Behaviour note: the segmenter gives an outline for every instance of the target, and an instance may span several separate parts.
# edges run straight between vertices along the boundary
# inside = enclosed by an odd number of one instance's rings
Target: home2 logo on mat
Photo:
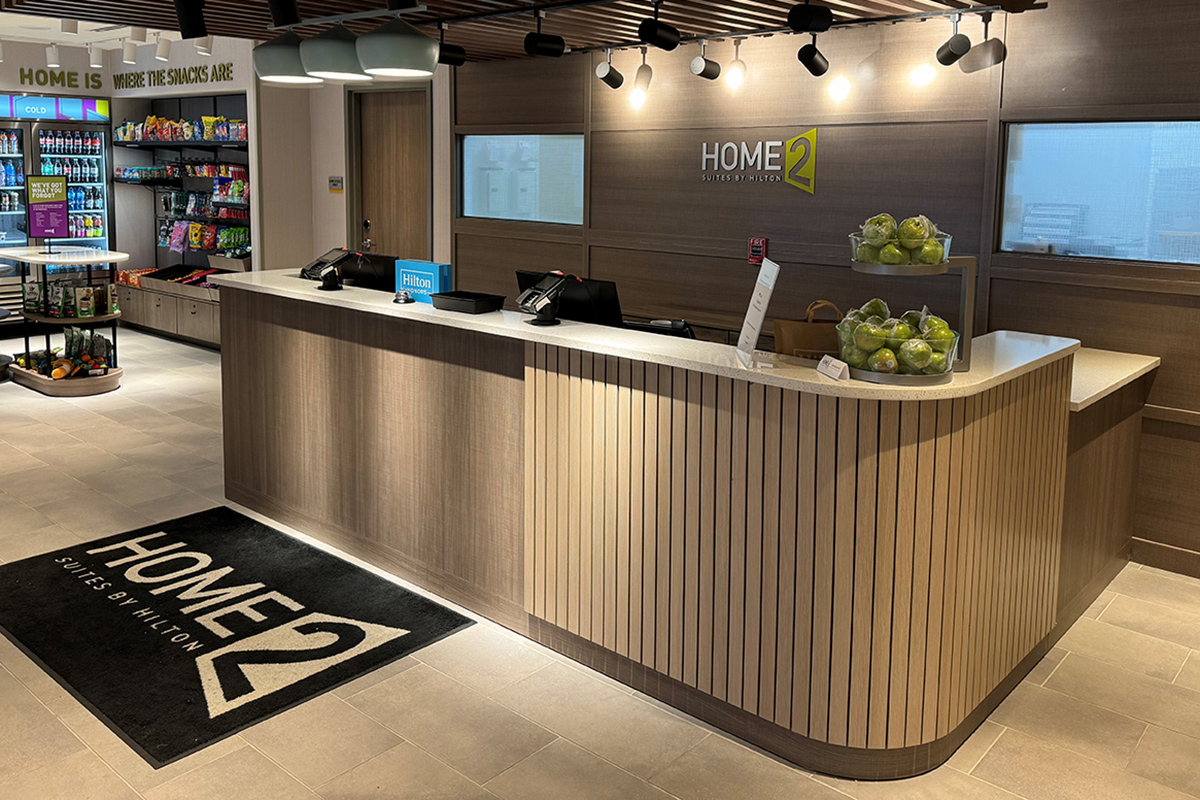
[[[197,663],[211,719],[277,691],[410,633],[405,630],[319,613],[314,613],[234,643],[198,658]]]
[[[787,140],[748,142],[744,141],[702,142],[702,180],[709,182],[761,182],[770,183],[785,182],[810,194],[815,194],[816,147],[817,128]]]

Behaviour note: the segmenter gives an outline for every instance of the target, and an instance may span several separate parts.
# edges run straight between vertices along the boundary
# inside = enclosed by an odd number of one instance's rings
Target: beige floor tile
[[[63,447],[77,444],[81,441],[72,435],[46,424],[39,422],[30,425],[8,426],[4,429],[4,440],[9,444],[27,453],[36,455],[37,452],[51,448]]]
[[[240,736],[308,786],[315,787],[399,744],[400,737],[333,695],[325,694],[243,731]]]
[[[95,753],[137,791],[143,792],[242,749],[247,748],[246,742],[238,736],[230,737],[215,743],[192,755],[157,769],[152,766],[102,722],[77,701],[60,711],[56,709],[60,720]]]
[[[1200,649],[1200,606],[1192,611],[1121,595],[1114,599],[1100,618],[1100,622],[1134,631],[1192,649]]]
[[[0,496],[0,514],[2,514],[3,524],[0,528],[0,535],[7,535],[18,532],[34,530],[52,525],[53,521],[40,512],[21,501],[13,495],[3,492]]]
[[[119,451],[118,454],[132,463],[155,472],[164,477],[177,473],[211,465],[213,462],[187,450],[160,441],[149,446]]]
[[[1083,615],[1084,618],[1097,619],[1112,600],[1116,596],[1114,592],[1104,590],[1097,598],[1085,611]]]
[[[1017,800],[1013,794],[953,768],[943,767],[913,778],[889,781],[853,781],[831,778],[821,775],[813,776],[816,781],[836,789],[855,800]]]
[[[1150,726],[1135,752],[1126,769],[1130,772],[1196,797],[1200,797],[1200,740],[1155,726]]]
[[[160,476],[158,472],[146,469],[136,465],[127,463],[123,467],[85,476],[81,480],[101,494],[124,505],[130,506],[166,497],[179,491],[178,485]]]
[[[1109,764],[1122,765],[1127,761],[1147,727],[1145,723],[1067,695],[1028,683],[1022,683],[1007,697],[990,717],[991,721],[1036,737],[1077,753]]]
[[[1100,621],[1084,618],[1077,621],[1059,641],[1058,647],[1094,659],[1107,662],[1171,682],[1190,652],[1188,647],[1138,632],[1117,624],[1110,624],[1107,615]],[[1120,604],[1135,602],[1127,598],[1120,598],[1113,601]],[[1200,641],[1200,630],[1196,637]]]
[[[1193,650],[1190,654],[1184,665],[1174,680],[1175,684],[1200,692],[1200,652]]]
[[[2,724],[0,724],[0,780],[8,780],[86,749],[85,745],[10,673],[5,669],[0,671],[0,707],[3,711]]]
[[[224,467],[220,464],[209,464],[201,467],[170,475],[169,480],[193,491],[199,492],[224,487]]]
[[[147,800],[300,800],[317,796],[255,749],[245,747],[142,793]]]
[[[571,740],[632,773],[647,778],[694,746],[707,735],[706,731],[635,697],[616,690],[559,663],[552,664],[494,695],[496,700],[549,729]]]
[[[1005,728],[989,719],[983,722],[980,726],[954,754],[946,763],[946,767],[951,767],[965,773],[969,773],[998,738]]]
[[[0,796],[8,800],[138,800],[139,795],[91,751],[81,751],[51,764],[46,765],[9,780],[0,782]]]
[[[1120,595],[1124,595],[1168,606],[1185,612],[1200,613],[1200,580],[1183,577],[1169,576],[1146,570],[1127,570],[1121,572],[1110,584],[1108,589]]]
[[[176,491],[172,494],[156,499],[132,505],[133,510],[147,518],[152,523],[159,523],[217,507],[220,503],[207,496],[185,489],[181,490],[176,487]]]
[[[57,717],[62,712],[79,703],[72,695],[14,644],[5,637],[0,636],[0,664]]]
[[[69,433],[81,429],[100,423],[103,419],[100,415],[64,402],[59,403],[46,403],[37,409],[35,417],[37,421]]]
[[[74,533],[86,541],[137,528],[150,524],[148,519],[130,508],[88,487],[85,491],[38,507],[39,511],[49,517],[60,526]]]
[[[117,453],[156,444],[160,441],[154,437],[104,418],[104,422],[90,427],[74,431],[72,435],[84,442],[89,443],[113,453]]]
[[[1029,673],[1024,680],[1028,682],[1040,685],[1052,674],[1067,653],[1068,652],[1058,647],[1053,647]]]
[[[30,507],[38,508],[49,502],[63,503],[87,492],[90,488],[80,481],[56,469],[47,466],[19,472],[11,473],[4,477],[3,485],[6,492]]]
[[[491,781],[485,786],[494,794],[505,800],[559,800],[566,797],[575,800],[669,800],[669,796],[659,789],[570,742],[560,739]]]
[[[137,393],[137,401],[161,412],[172,414],[179,412],[186,412],[203,407],[207,404],[180,393],[159,388]]]
[[[220,437],[217,431],[210,427],[181,419],[181,415],[173,415],[176,419],[175,423],[155,431],[154,435],[171,445],[193,452],[199,452],[207,449],[215,443],[220,443]],[[214,409],[210,406],[204,405],[204,409],[213,409],[219,418],[221,413],[220,409]]]
[[[490,695],[528,676],[553,662],[551,658],[521,643],[514,636],[496,631],[482,622],[421,650],[415,654],[416,659],[484,694]]]
[[[371,798],[386,800],[488,800],[495,798],[492,794],[441,762],[408,743],[403,743],[319,787],[317,791],[326,800],[367,800]]]
[[[972,773],[972,776],[1005,789],[1027,800],[1154,800],[1184,800],[1185,796],[1161,785],[1123,771],[1120,767],[1095,761],[1013,730],[1006,730]]]
[[[200,404],[195,407],[185,410],[171,411],[172,414],[189,423],[220,432],[223,428],[223,417],[221,408],[210,404],[196,401]]]
[[[383,681],[406,670],[417,666],[420,662],[410,655],[384,666],[376,669],[339,687],[332,692],[335,696],[345,699],[374,686]]]
[[[80,544],[84,540],[74,532],[53,524],[47,527],[25,532],[0,537],[0,557],[9,563]]]
[[[128,462],[99,447],[81,442],[75,445],[39,451],[38,459],[68,475],[77,478],[129,466]]]
[[[1074,654],[1070,654],[1046,683],[1046,688],[1061,692],[1131,717],[1185,734],[1200,737],[1200,693],[1148,676]]]
[[[6,475],[16,472],[20,472],[44,466],[45,462],[28,453],[13,446],[0,441],[0,475]],[[8,425],[0,425],[0,440],[4,439],[3,434]]]
[[[177,423],[179,419],[167,413],[154,408],[139,401],[136,405],[106,410],[99,413],[109,419],[138,431],[154,436],[159,429],[171,426]]]
[[[757,800],[831,800],[844,799],[845,795],[815,780],[798,769],[787,766],[720,736],[713,734],[651,778],[650,782],[682,800],[719,800],[723,798],[753,798]]]
[[[477,692],[424,665],[418,665],[349,698],[349,703],[473,780],[483,783],[555,739],[554,734]]]

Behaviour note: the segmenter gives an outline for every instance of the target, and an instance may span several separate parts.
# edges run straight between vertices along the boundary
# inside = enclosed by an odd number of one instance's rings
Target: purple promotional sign
[[[26,176],[27,201],[29,228],[28,233],[29,237],[48,238],[64,238],[70,236],[66,178],[62,176],[31,176]]]

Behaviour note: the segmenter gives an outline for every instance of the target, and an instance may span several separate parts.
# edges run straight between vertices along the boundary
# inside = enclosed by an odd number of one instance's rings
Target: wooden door
[[[365,92],[359,95],[359,122],[360,140],[359,177],[361,218],[351,235],[352,247],[362,247],[364,237],[372,240],[370,251],[404,258],[427,259],[431,257],[431,161],[430,124],[427,91],[422,89],[390,92]],[[369,219],[372,227],[364,234],[362,222]]]

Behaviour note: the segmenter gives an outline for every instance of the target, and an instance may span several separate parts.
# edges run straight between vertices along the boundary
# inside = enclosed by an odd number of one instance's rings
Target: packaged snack
[[[180,221],[175,222],[170,236],[169,247],[170,251],[181,255],[184,251],[188,234],[188,223]]]
[[[32,281],[22,284],[23,302],[23,309],[28,312],[33,313],[40,314],[44,313],[42,289],[42,284],[38,281]]]
[[[76,312],[76,316],[80,318],[91,317],[95,316],[96,310],[96,299],[94,287],[89,286],[83,286],[79,287],[74,287],[74,296]]]
[[[216,129],[217,117],[209,116],[204,116],[201,118],[203,125],[203,138],[206,140],[215,140],[216,136]]]
[[[64,282],[61,285],[61,296],[62,309],[61,316],[64,318],[72,318],[77,317],[74,287]]]
[[[58,317],[62,317],[62,284],[59,282],[50,282],[47,288],[47,301],[49,316]]]
[[[204,225],[198,222],[194,222],[189,225],[188,240],[189,247],[194,250],[201,248],[203,241],[203,231]]]
[[[203,249],[208,250],[216,250],[217,244],[218,228],[214,225],[204,225]]]

